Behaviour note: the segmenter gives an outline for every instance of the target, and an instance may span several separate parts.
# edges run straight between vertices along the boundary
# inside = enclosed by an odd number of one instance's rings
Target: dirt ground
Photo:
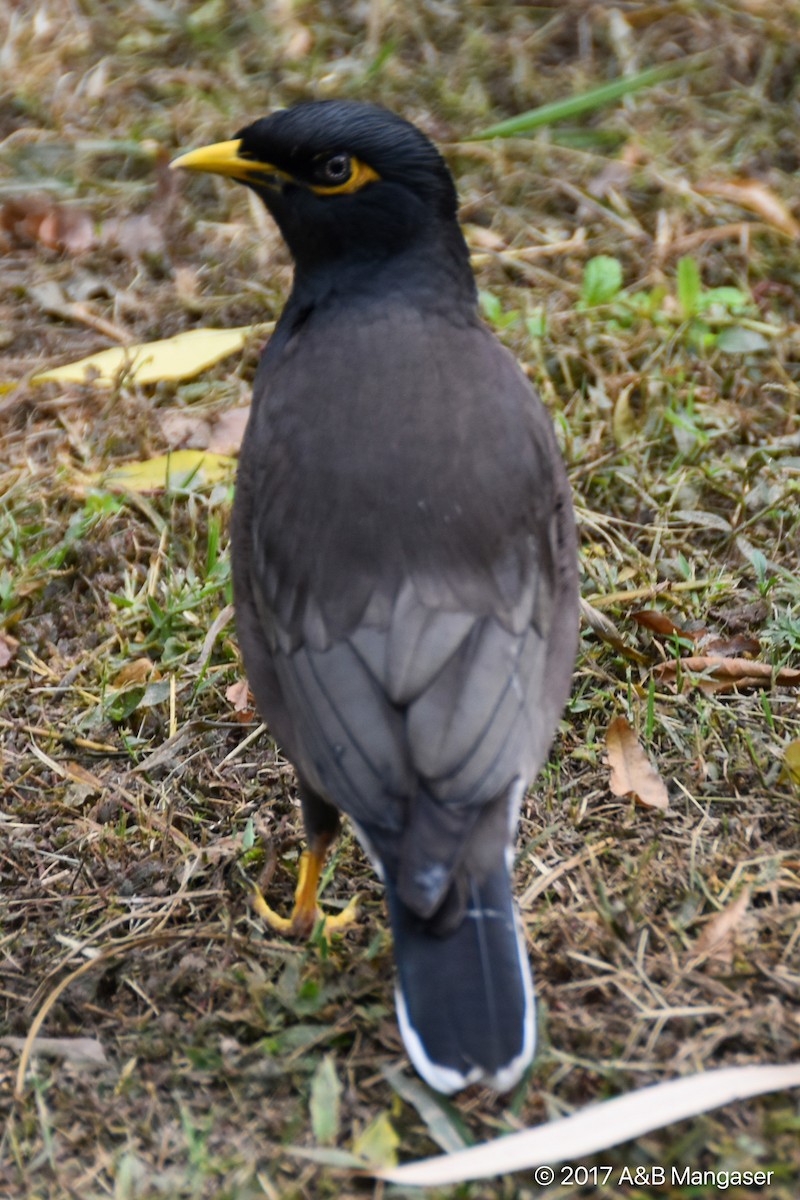
[[[542,1122],[646,1084],[719,1066],[800,1059],[800,193],[800,5],[794,0],[619,0],[617,4],[365,3],[0,1],[0,1195],[46,1200],[382,1196],[384,1187],[299,1156],[293,1149],[354,1150],[372,1161],[406,1160]],[[31,382],[37,372],[101,350],[205,327],[270,326],[291,286],[290,261],[267,217],[243,190],[214,177],[178,178],[165,168],[176,152],[224,138],[271,109],[311,96],[365,97],[401,111],[440,142],[456,177],[486,317],[524,365],[551,411],[574,485],[586,609],[573,695],[549,764],[524,805],[515,873],[539,998],[539,1057],[511,1096],[475,1089],[440,1102],[412,1076],[394,1019],[391,948],[381,888],[347,830],[329,870],[324,902],[333,909],[360,895],[360,923],[349,933],[298,944],[274,936],[252,911],[253,884],[288,912],[303,838],[293,775],[248,706],[232,620],[227,534],[234,473],[139,489],[107,473],[182,448],[215,446],[223,416],[246,405],[265,330],[196,379],[141,385],[121,374],[111,387]],[[670,1168],[774,1172],[766,1196],[796,1200],[800,1178],[799,1096],[784,1093],[729,1107],[594,1157],[615,1169],[609,1181],[538,1186],[529,1174],[429,1193],[454,1197],[698,1197],[713,1193],[669,1178]],[[606,731],[619,716],[633,729],[670,797],[664,811],[611,790]],[[496,123],[554,101],[589,96],[582,108],[509,139],[470,140]],[[603,105],[589,95],[600,85],[672,61],[676,74]],[[661,1165],[669,1172],[664,1186],[620,1182],[622,1170]],[[46,1043],[18,1079],[24,1041],[37,1021]]]

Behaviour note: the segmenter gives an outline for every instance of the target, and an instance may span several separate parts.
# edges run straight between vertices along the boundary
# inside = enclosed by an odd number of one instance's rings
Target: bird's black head
[[[301,272],[307,273],[343,262],[354,265],[384,260],[413,247],[425,248],[434,240],[449,242],[452,250],[466,262],[466,253],[456,221],[457,197],[452,178],[439,152],[422,132],[399,116],[374,105],[349,101],[314,101],[276,112],[242,129],[233,140],[194,150],[174,161],[173,166],[229,175],[251,187],[262,199],[276,221]]]

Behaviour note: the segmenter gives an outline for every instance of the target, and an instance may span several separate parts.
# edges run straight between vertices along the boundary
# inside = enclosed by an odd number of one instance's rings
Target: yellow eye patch
[[[324,196],[342,194],[352,194],[371,182],[379,181],[380,177],[371,167],[358,159],[351,158],[351,172],[349,178],[342,183],[331,185],[325,185],[309,184],[310,189],[318,195]]]

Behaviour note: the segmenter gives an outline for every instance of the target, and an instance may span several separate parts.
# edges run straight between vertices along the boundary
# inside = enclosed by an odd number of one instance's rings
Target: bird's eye
[[[340,184],[346,182],[351,176],[351,157],[345,153],[337,153],[326,160],[321,166],[319,173],[322,179],[329,184]]]

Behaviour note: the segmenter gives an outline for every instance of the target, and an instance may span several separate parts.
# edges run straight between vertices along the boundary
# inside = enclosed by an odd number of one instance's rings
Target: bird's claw
[[[289,937],[309,937],[320,921],[324,923],[325,932],[336,932],[348,927],[356,922],[358,896],[353,897],[342,911],[334,915],[324,914],[317,904],[317,889],[323,861],[311,851],[305,851],[301,856],[293,910],[290,917],[284,917],[275,912],[266,901],[258,886],[254,885],[253,903],[256,912],[267,925],[276,932]]]

